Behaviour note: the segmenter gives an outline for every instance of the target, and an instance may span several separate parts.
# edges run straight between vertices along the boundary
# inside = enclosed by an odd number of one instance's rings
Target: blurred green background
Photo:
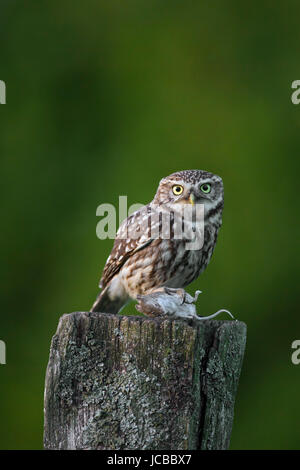
[[[96,236],[96,207],[103,202],[117,204],[119,195],[128,195],[128,203],[146,203],[151,200],[162,177],[181,169],[205,169],[221,175],[225,186],[225,205],[223,225],[212,261],[206,271],[188,290],[203,290],[199,304],[201,314],[209,314],[224,306],[248,324],[248,344],[237,398],[231,449],[300,449],[300,404],[299,400],[300,368],[291,363],[291,342],[300,337],[298,290],[299,185],[300,107],[291,103],[291,82],[300,78],[299,46],[300,42],[299,13],[300,5],[298,1],[210,2],[153,0],[105,1],[15,1],[2,0],[0,8],[0,78],[7,84],[7,104],[0,107],[1,203],[1,305],[0,338],[7,344],[7,364],[0,367],[0,449],[42,449],[43,389],[50,342],[61,314],[78,310],[88,310],[95,298],[102,269],[112,246],[112,240],[99,241]],[[132,305],[124,313],[135,311]]]

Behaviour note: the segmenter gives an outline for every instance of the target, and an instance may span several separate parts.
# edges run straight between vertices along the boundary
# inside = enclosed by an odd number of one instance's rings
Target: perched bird
[[[161,287],[176,288],[183,288],[192,282],[204,271],[210,260],[216,243],[218,232],[222,222],[222,215],[224,195],[222,178],[207,171],[197,170],[184,170],[172,174],[162,179],[152,202],[135,212],[123,221],[116,235],[112,251],[105,265],[100,283],[101,292],[92,307],[93,312],[117,313],[131,300],[135,300],[140,295],[147,295]],[[201,247],[194,249],[189,249],[187,243],[191,238],[191,233],[201,233],[201,221],[197,219],[197,211],[194,210],[197,205],[204,207],[204,221]],[[177,228],[181,225],[192,228],[188,235],[184,232],[182,237],[176,236]],[[192,216],[188,219],[185,215],[187,204],[192,210]],[[170,223],[164,224],[164,220]]]

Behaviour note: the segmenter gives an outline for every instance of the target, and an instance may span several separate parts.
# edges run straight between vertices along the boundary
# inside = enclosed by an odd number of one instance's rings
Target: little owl
[[[168,287],[182,289],[193,281],[204,271],[210,260],[216,243],[218,232],[222,222],[223,199],[224,195],[222,178],[207,171],[197,170],[186,170],[174,173],[162,179],[152,202],[135,212],[123,221],[116,235],[112,251],[105,265],[100,283],[101,292],[92,307],[92,311],[117,314],[131,299],[135,300],[140,295],[146,295],[160,288]],[[202,243],[195,249],[188,248],[187,242],[191,240],[191,232],[187,234],[184,228],[191,227],[192,233],[202,232]],[[201,222],[195,209],[199,204],[203,208]],[[180,225],[183,229],[183,236],[175,236],[176,228]],[[192,216],[187,220],[185,216],[187,207],[191,209]],[[168,223],[164,225],[163,221],[168,219]]]

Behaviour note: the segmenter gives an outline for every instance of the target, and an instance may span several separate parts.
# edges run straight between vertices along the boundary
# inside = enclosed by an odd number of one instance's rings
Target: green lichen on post
[[[233,416],[233,407],[245,344],[246,330],[242,323],[234,322],[205,321],[196,326],[185,322],[161,318],[129,317],[92,313],[79,312],[62,316],[52,343],[46,377],[45,402],[45,428],[44,439],[45,449],[137,449],[166,450],[209,448],[228,448]]]

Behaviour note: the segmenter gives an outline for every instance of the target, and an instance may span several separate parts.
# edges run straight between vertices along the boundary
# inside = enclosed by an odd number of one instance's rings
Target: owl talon
[[[151,317],[163,316],[166,315],[175,318],[181,318],[187,320],[193,319],[198,321],[209,320],[216,317],[223,312],[228,313],[233,320],[234,316],[228,310],[222,309],[219,310],[213,314],[208,316],[199,316],[196,312],[196,306],[195,304],[201,291],[199,290],[195,292],[194,297],[187,293],[181,288],[176,288],[162,287],[147,295],[137,295],[137,302],[136,309],[142,313]]]
[[[164,287],[164,292],[170,295],[178,295],[180,299],[180,305],[183,305],[186,301],[186,296],[187,294],[183,288],[176,288]]]

